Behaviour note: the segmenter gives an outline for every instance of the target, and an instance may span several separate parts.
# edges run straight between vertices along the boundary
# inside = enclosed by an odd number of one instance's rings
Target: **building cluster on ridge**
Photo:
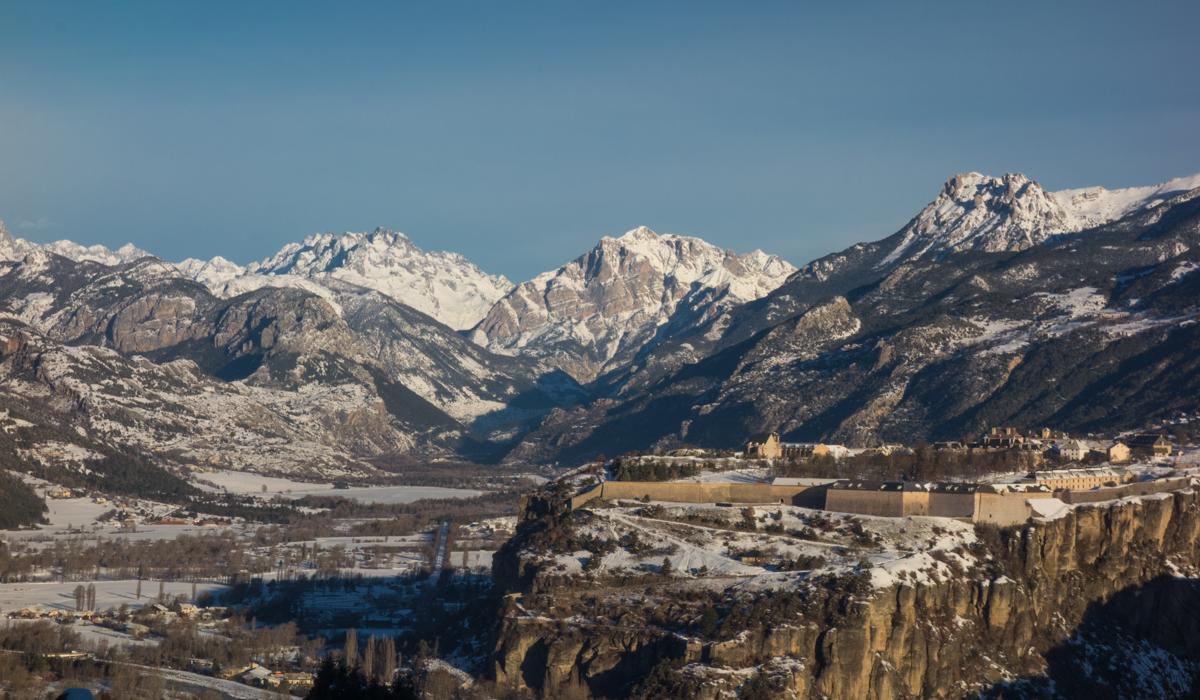
[[[1122,464],[1138,458],[1170,457],[1174,451],[1172,443],[1165,435],[1156,433],[1142,433],[1126,436],[1104,443],[1075,438],[1063,432],[1045,428],[1027,433],[1011,427],[993,427],[976,441],[968,443],[953,441],[932,443],[934,451],[957,451],[978,450],[986,452],[1018,452],[1038,465],[1047,460],[1063,463],[1088,462]],[[849,448],[841,445],[822,443],[795,443],[782,441],[777,431],[755,433],[746,442],[742,455],[748,458],[800,461],[827,457],[838,458],[850,453]],[[884,446],[870,450],[884,455],[899,452],[911,452],[913,448],[902,446]]]
[[[996,483],[955,481],[886,481],[862,479],[782,476],[766,481],[643,481],[641,476],[621,476],[597,485],[573,498],[569,507],[577,508],[592,500],[632,498],[673,502],[783,503],[838,512],[889,517],[924,516],[945,517],[1004,526],[1023,523],[1031,517],[1059,512],[1070,504],[1177,490],[1195,483],[1189,475],[1172,474],[1163,478],[1148,478],[1123,465],[1136,458],[1148,460],[1171,456],[1176,449],[1164,435],[1144,433],[1105,443],[1087,442],[1047,428],[1028,435],[1012,428],[992,428],[976,442],[961,447],[945,443],[927,449],[983,450],[989,452],[1017,451],[1035,456],[1038,467],[1048,459],[1062,466],[1050,469],[1034,468],[1022,477]],[[840,445],[781,442],[778,432],[764,432],[749,437],[740,456],[748,460],[810,461],[828,458],[837,460],[856,452]],[[870,450],[875,454],[917,454],[911,447],[892,446]]]

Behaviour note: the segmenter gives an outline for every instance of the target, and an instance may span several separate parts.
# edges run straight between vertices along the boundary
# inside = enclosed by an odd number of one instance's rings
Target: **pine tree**
[[[667,576],[671,575],[673,572],[673,565],[668,557],[664,557],[660,572],[662,575]]]

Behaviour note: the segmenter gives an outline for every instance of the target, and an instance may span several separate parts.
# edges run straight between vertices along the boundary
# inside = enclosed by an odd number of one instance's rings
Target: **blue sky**
[[[0,216],[18,236],[116,245],[129,241],[170,259],[221,254],[243,263],[316,231],[368,230],[379,224],[407,232],[422,248],[460,251],[487,270],[522,279],[576,257],[600,237],[640,225],[699,236],[740,251],[759,247],[800,263],[860,240],[878,239],[900,228],[955,171],[1025,172],[1049,187],[1149,184],[1200,170],[1199,3],[888,3],[842,8],[795,3],[613,2],[343,3],[7,2],[0,5]]]

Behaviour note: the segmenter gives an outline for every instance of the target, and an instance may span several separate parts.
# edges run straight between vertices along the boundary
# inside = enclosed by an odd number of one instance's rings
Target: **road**
[[[447,551],[451,522],[448,518],[441,522],[436,539],[434,559],[431,571],[435,578],[446,566],[447,562]]]

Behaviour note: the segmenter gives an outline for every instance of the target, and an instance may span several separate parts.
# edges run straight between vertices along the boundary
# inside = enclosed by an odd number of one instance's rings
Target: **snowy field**
[[[36,582],[10,583],[0,584],[0,614],[28,607],[39,607],[45,610],[56,609],[70,611],[75,610],[74,590],[76,586],[94,584],[96,588],[96,606],[98,610],[117,608],[124,604],[134,607],[140,607],[153,602],[158,592],[159,582],[154,580],[142,580],[142,596],[139,600],[136,595],[137,581],[133,579],[121,580],[51,582],[42,583]],[[169,581],[164,583],[164,591],[168,596],[180,595],[190,598],[192,584],[188,582]],[[217,592],[227,589],[223,584],[196,582],[196,591],[198,596],[206,592]]]
[[[34,530],[4,531],[0,534],[0,539],[23,540],[49,539],[58,536],[69,535],[116,537],[132,540],[174,539],[181,534],[194,534],[212,532],[215,528],[192,525],[173,525],[139,524],[135,532],[119,530],[117,524],[96,522],[98,517],[114,508],[113,503],[99,504],[88,498],[55,499],[47,498],[49,524]],[[165,504],[156,504],[152,509],[159,515],[165,515],[177,507]]]
[[[211,491],[248,495],[257,495],[267,498],[279,497],[294,499],[310,496],[332,496],[356,500],[364,503],[391,504],[407,503],[421,499],[466,498],[481,495],[481,491],[470,489],[459,489],[429,486],[375,486],[335,489],[332,483],[320,483],[302,482],[279,477],[269,477],[251,473],[225,470],[196,472],[193,479],[198,487]]]
[[[158,643],[152,639],[138,639],[124,632],[82,621],[69,623],[70,629],[79,635],[84,648],[94,648],[103,643],[111,647],[120,646],[152,646]],[[0,625],[7,624],[13,625],[28,624],[35,624],[38,620],[13,619],[2,621]]]

